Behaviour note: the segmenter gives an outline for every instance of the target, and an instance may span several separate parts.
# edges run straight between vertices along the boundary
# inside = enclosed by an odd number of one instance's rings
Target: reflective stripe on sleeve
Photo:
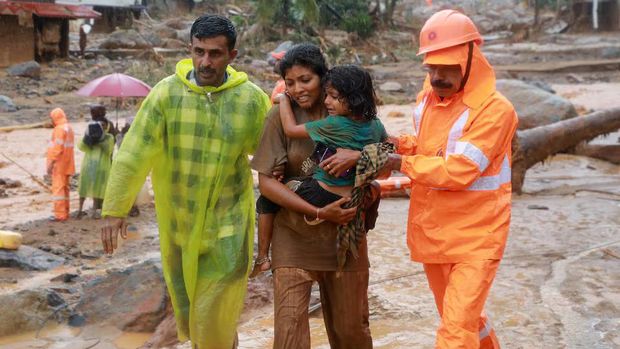
[[[446,159],[450,154],[455,154],[456,145],[457,141],[462,137],[464,127],[469,117],[469,108],[461,114],[457,120],[453,125],[448,136],[448,138],[445,155]]]
[[[422,101],[414,110],[414,118],[416,135],[419,135],[420,131],[420,127],[422,116],[422,114],[424,110],[427,99],[427,97],[425,97]]]
[[[479,333],[479,340],[481,340],[489,336],[492,329],[492,326],[489,319],[487,319],[484,323],[484,327]]]
[[[477,164],[480,172],[483,173],[489,165],[489,161],[485,154],[477,147],[473,144],[468,142],[456,142],[455,150],[453,154],[458,155],[458,154],[463,155],[472,161]]]
[[[502,185],[511,182],[511,169],[509,161],[507,155],[503,159],[501,170],[498,175],[488,176],[481,176],[466,190],[471,191],[480,191],[497,190]]]

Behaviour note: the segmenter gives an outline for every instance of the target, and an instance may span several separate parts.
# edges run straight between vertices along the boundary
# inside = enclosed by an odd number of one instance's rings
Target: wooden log
[[[620,144],[604,145],[581,144],[576,147],[574,154],[579,155],[586,156],[610,162],[616,164],[620,164]]]
[[[11,132],[17,130],[29,129],[38,128],[43,128],[47,127],[51,125],[50,122],[40,122],[36,123],[29,124],[10,126],[0,127],[0,133],[3,132]]]
[[[514,192],[521,193],[522,187],[527,169],[553,155],[574,148],[582,142],[591,140],[600,135],[612,132],[620,129],[620,107],[596,112],[551,124],[517,132],[517,136],[513,142],[512,187]]]

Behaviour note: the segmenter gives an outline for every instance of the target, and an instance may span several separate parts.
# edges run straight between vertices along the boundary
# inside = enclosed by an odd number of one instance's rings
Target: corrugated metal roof
[[[97,18],[101,16],[101,14],[93,10],[90,7],[78,5],[63,5],[52,3],[28,2],[0,0],[0,15],[18,15],[23,12],[32,13],[40,17],[65,18],[73,19],[80,18]]]

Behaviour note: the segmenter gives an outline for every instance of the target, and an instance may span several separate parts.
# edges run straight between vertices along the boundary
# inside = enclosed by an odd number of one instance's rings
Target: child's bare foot
[[[249,278],[253,278],[259,275],[259,274],[268,270],[271,268],[271,262],[269,258],[270,257],[259,257],[261,258],[257,258],[254,264],[253,270],[251,272],[249,276]]]

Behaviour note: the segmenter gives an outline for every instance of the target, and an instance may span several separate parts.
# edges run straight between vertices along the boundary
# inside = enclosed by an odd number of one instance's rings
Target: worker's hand
[[[393,171],[389,162],[387,162],[383,168],[382,168],[378,171],[376,179],[386,179],[390,177]]]
[[[105,217],[104,224],[101,230],[101,237],[104,253],[112,254],[114,250],[118,248],[118,237],[119,231],[122,238],[125,239],[127,238],[127,224],[125,218],[115,217]]]
[[[395,147],[397,150],[399,146],[399,137],[391,135],[388,135],[388,137],[386,141],[388,143],[392,143]]]
[[[347,197],[344,197],[320,209],[319,214],[319,218],[324,219],[336,224],[341,225],[347,224],[349,222],[354,218],[357,208],[358,207],[348,208],[347,209],[340,207],[344,204],[350,201],[351,199]]]
[[[385,166],[383,170],[385,170],[389,169],[393,171],[400,171],[402,163],[402,156],[398,154],[389,154],[388,157],[388,161]]]
[[[338,177],[350,168],[354,168],[357,164],[357,162],[361,156],[361,152],[354,150],[341,148],[337,148],[337,152],[333,155],[320,163],[319,166],[324,170],[334,177]]]

